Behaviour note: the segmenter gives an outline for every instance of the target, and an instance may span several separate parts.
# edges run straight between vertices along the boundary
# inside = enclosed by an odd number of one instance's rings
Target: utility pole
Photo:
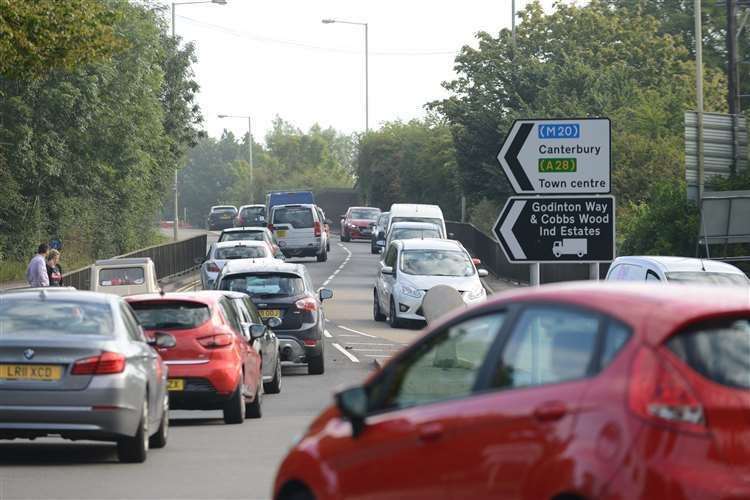
[[[732,117],[732,157],[731,174],[734,175],[737,168],[739,147],[737,133],[737,117],[740,112],[738,67],[739,61],[737,47],[737,0],[727,0],[727,24],[726,43],[727,53],[728,105],[729,113]]]
[[[702,51],[702,29],[701,0],[694,0],[695,30],[696,75],[696,92],[697,114],[697,151],[698,173],[698,203],[701,207],[704,191],[704,161],[703,118],[703,74]]]
[[[512,45],[515,50],[516,46],[516,0],[512,0],[511,2],[512,16],[512,29],[511,33],[512,37]]]

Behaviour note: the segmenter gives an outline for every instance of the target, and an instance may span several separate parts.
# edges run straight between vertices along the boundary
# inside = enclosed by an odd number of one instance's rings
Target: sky
[[[218,114],[251,115],[255,141],[261,142],[276,115],[305,131],[315,123],[347,133],[364,131],[365,125],[364,26],[344,24],[324,24],[320,21],[325,18],[369,23],[369,125],[372,130],[387,120],[408,120],[425,116],[424,104],[447,95],[440,82],[454,78],[453,66],[455,55],[464,44],[474,45],[474,34],[480,30],[494,34],[511,25],[511,0],[227,0],[227,5],[205,4],[177,5],[175,31],[185,41],[196,44],[198,61],[194,67],[196,79],[201,88],[198,98],[204,117],[206,130],[210,136],[219,137],[225,128],[243,136],[249,126],[246,118],[217,118]],[[515,0],[518,11],[531,0]],[[542,0],[542,5],[549,10],[554,0]]]

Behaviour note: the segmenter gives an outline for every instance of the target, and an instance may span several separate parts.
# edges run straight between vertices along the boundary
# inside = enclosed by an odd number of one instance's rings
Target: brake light
[[[317,345],[317,340],[313,339],[306,339],[302,342],[304,342],[305,346],[313,347]]]
[[[313,312],[317,310],[317,301],[313,298],[309,297],[305,298],[296,301],[295,305],[297,309],[304,311]]]
[[[676,429],[696,433],[707,433],[702,405],[688,381],[682,376],[669,358],[669,353],[658,353],[650,348],[642,347],[638,352],[632,364],[628,400],[630,410],[638,416],[652,422],[672,427]]]
[[[233,340],[232,336],[228,334],[218,334],[205,337],[198,338],[198,342],[204,347],[209,348],[215,348],[224,347],[228,346],[232,344]]]
[[[209,272],[216,273],[220,272],[220,269],[215,262],[209,262],[207,265],[207,271]]]
[[[105,351],[99,355],[81,359],[75,362],[71,370],[71,375],[99,375],[114,374],[123,372],[125,368],[125,358],[122,354]]]
[[[316,221],[314,224],[314,235],[317,237],[321,236],[321,223]]]

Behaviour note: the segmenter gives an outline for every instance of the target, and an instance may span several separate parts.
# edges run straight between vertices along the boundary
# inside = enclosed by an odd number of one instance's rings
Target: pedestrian
[[[32,287],[49,287],[49,278],[46,267],[46,258],[49,248],[45,242],[39,245],[37,253],[31,260],[26,271],[26,279],[28,284]]]
[[[60,264],[60,252],[55,249],[50,249],[46,257],[46,267],[49,280],[49,287],[57,287],[62,286],[62,270]]]

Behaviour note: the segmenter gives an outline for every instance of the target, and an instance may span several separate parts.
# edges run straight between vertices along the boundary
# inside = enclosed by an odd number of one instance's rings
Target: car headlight
[[[399,287],[401,293],[407,296],[415,298],[422,298],[424,292],[417,288],[410,286],[401,284]]]
[[[486,295],[485,289],[481,286],[473,290],[468,291],[466,294],[467,299],[470,300],[475,300],[480,298]]]

